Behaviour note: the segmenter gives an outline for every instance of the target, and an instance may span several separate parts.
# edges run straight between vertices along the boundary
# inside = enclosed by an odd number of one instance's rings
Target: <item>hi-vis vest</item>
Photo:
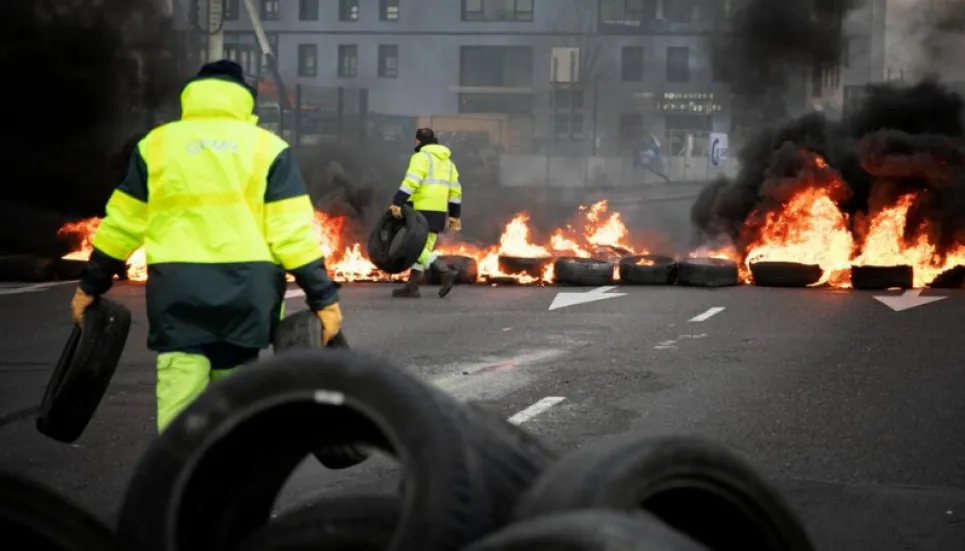
[[[148,268],[148,305],[151,333],[148,344],[158,351],[211,342],[230,342],[240,346],[263,347],[268,345],[269,321],[284,292],[283,266],[288,271],[321,259],[321,249],[313,227],[314,209],[298,174],[269,183],[269,171],[289,146],[281,138],[255,125],[252,114],[254,97],[238,83],[208,77],[188,84],[182,94],[183,119],[155,128],[138,144],[136,157],[140,157],[140,177],[128,176],[111,197],[106,209],[107,213],[93,241],[93,246],[114,259],[125,260],[144,243]],[[132,172],[139,172],[137,158],[132,163]]]

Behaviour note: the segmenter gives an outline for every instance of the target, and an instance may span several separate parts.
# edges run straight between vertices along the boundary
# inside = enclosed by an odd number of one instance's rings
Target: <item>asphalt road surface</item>
[[[587,289],[460,286],[444,301],[427,288],[421,300],[390,299],[388,285],[355,285],[342,289],[346,331],[354,347],[397,360],[461,398],[484,400],[558,447],[570,449],[628,431],[703,435],[725,443],[768,475],[799,511],[820,550],[960,550],[965,539],[965,367],[961,320],[965,293],[928,291],[922,295],[948,298],[899,312],[874,299],[875,293],[804,289],[778,290],[748,287],[712,290],[665,287],[622,287],[608,291],[622,296],[550,310],[557,293]],[[136,312],[131,340],[109,394],[83,439],[71,446],[50,442],[36,432],[28,409],[36,404],[70,328],[68,306],[73,286],[0,287],[0,467],[24,472],[48,483],[110,521],[114,518],[126,481],[155,429],[153,356],[144,348],[145,328],[142,286],[118,285],[111,294]],[[342,473],[327,472],[309,461],[293,476],[278,506],[284,507],[321,493],[361,487],[391,488],[395,475],[388,460],[381,458]],[[302,298],[292,297],[288,308],[303,309]]]

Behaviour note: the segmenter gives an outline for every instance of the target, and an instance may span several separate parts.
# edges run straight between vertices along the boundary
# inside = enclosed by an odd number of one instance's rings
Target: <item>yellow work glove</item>
[[[402,207],[395,205],[391,205],[389,209],[393,217],[397,219],[401,219],[402,217]]]
[[[460,232],[462,229],[461,220],[458,218],[451,218],[451,216],[448,220],[450,229],[456,232]]]
[[[322,339],[322,344],[326,345],[340,332],[343,317],[340,307],[338,303],[334,303],[315,312],[322,325],[323,330]]]
[[[75,293],[71,302],[71,307],[72,317],[75,324],[80,327],[83,327],[84,317],[85,310],[95,301],[94,297],[77,288]]]

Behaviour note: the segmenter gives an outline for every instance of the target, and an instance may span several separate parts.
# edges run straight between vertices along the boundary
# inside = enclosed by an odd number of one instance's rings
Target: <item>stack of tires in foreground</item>
[[[151,444],[137,467],[123,503],[116,534],[112,534],[81,511],[29,483],[9,476],[0,483],[0,523],[7,537],[33,537],[26,549],[93,551],[112,549],[136,551],[387,550],[397,551],[684,550],[808,551],[813,547],[788,505],[752,470],[724,449],[699,440],[679,437],[649,438],[629,435],[604,443],[595,443],[562,458],[534,436],[476,403],[462,404],[406,370],[379,359],[347,350],[288,351],[246,368],[212,387]],[[282,485],[306,455],[331,456],[354,446],[379,449],[396,458],[402,475],[396,491],[384,494],[334,495],[273,515],[273,507]],[[364,459],[364,455],[340,464],[343,469]]]

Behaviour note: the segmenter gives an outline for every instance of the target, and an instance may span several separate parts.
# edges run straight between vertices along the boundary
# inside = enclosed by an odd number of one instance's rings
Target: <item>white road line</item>
[[[726,309],[723,307],[713,307],[702,313],[694,317],[689,320],[691,322],[701,322],[705,321],[718,314],[724,311]]]
[[[566,399],[563,397],[546,397],[509,418],[509,422],[515,425],[519,425],[538,416]]]
[[[285,299],[289,299],[294,298],[306,296],[305,295],[304,291],[300,289],[294,289],[290,290],[287,290],[285,294]]]
[[[0,295],[11,295],[40,292],[44,291],[48,288],[37,285],[32,285],[21,287],[0,289]]]

